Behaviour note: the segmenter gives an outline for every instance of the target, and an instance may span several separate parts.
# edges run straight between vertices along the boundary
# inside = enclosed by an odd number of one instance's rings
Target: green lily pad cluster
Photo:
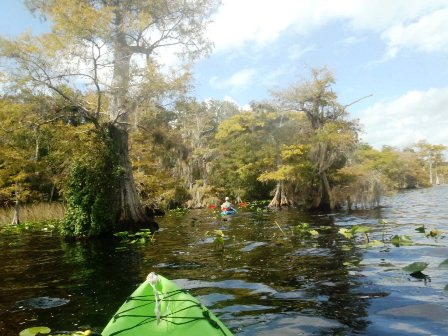
[[[402,246],[408,246],[413,244],[413,242],[411,237],[407,235],[395,235],[390,240],[393,245],[397,247]]]
[[[421,261],[417,261],[403,267],[402,270],[409,274],[411,276],[417,279],[419,279],[426,280],[430,277],[422,272],[430,265],[426,262]],[[444,269],[448,269],[448,259],[446,259],[440,263],[438,267],[439,268]],[[443,290],[448,291],[448,285],[447,284]]]
[[[422,272],[429,266],[429,263],[425,262],[414,262],[402,268],[402,270],[409,274],[411,276],[418,279],[425,279],[425,280],[430,277]],[[448,269],[448,259],[445,259],[444,261],[439,264],[438,268],[441,269]],[[446,291],[448,287],[448,285],[443,289]]]
[[[423,225],[419,227],[414,230],[420,233],[424,233],[425,234],[427,238],[438,238],[443,236],[444,234],[444,232],[435,228],[431,229],[426,228],[425,225]]]
[[[249,203],[247,207],[248,209],[253,210],[257,212],[266,212],[270,210],[265,207],[268,205],[270,201],[264,200],[260,200],[262,201],[254,201]]]
[[[350,240],[354,240],[358,235],[362,235],[364,238],[364,244],[357,245],[360,247],[363,248],[375,247],[383,245],[384,243],[378,240],[370,240],[368,233],[371,231],[371,228],[365,226],[355,225],[350,228],[340,228],[338,232],[346,238]]]
[[[50,334],[52,330],[48,327],[44,326],[39,326],[37,327],[33,327],[22,330],[19,334],[19,336],[37,336],[41,335],[56,336],[88,336],[92,335],[92,331],[90,330],[80,331],[76,331],[69,334],[65,333],[63,334],[59,333],[55,334]]]
[[[181,217],[187,214],[190,210],[187,208],[176,208],[168,211],[168,215],[170,216]]]
[[[217,229],[210,232],[211,231],[206,231],[205,236],[210,237],[214,237],[214,241],[213,241],[215,245],[222,246],[223,248],[224,244],[225,235],[222,230]]]
[[[417,274],[415,273],[421,272],[425,269],[426,269],[429,264],[425,262],[414,262],[402,268],[403,270],[412,275],[413,274]]]
[[[36,232],[40,231],[49,232],[53,232],[58,231],[61,224],[61,220],[44,220],[46,221],[41,221],[23,222],[17,225],[8,225],[0,226],[0,234],[19,234],[25,232]]]
[[[348,239],[351,239],[355,237],[357,235],[355,234],[361,233],[365,235],[370,231],[370,228],[368,227],[355,225],[350,228],[351,229],[344,228],[340,228],[338,232]]]
[[[299,237],[303,238],[307,238],[312,237],[319,235],[318,231],[309,227],[311,226],[307,223],[299,223],[292,228],[294,234]]]
[[[127,231],[123,231],[115,233],[114,236],[121,238],[122,242],[131,244],[144,245],[149,242],[153,242],[154,240],[154,234],[151,233],[149,229],[143,229],[135,233],[130,233]]]

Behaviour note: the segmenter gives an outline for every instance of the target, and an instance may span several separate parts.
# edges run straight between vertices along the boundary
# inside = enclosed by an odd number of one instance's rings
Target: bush
[[[112,231],[115,225],[117,218],[117,201],[116,196],[122,171],[118,163],[118,157],[114,149],[114,145],[108,133],[104,134],[99,133],[95,135],[88,145],[92,147],[84,154],[75,160],[72,166],[69,178],[64,191],[67,202],[67,210],[62,228],[63,235],[72,237],[93,236],[98,236]]]

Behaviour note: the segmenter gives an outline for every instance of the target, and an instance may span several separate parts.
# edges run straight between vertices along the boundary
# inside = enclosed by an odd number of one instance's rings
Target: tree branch
[[[368,94],[370,95],[365,96],[354,101],[346,105],[344,105],[344,108],[346,108],[365,99],[373,96],[373,94]]]

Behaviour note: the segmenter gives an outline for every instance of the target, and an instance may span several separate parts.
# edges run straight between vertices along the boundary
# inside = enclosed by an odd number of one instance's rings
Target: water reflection
[[[4,276],[0,278],[0,335],[14,335],[29,326],[46,325],[55,330],[75,331],[88,326],[99,332],[124,299],[150,271],[156,271],[176,281],[207,305],[238,335],[294,335],[399,334],[414,327],[436,334],[444,334],[447,326],[443,319],[447,304],[446,291],[447,270],[436,267],[448,256],[446,239],[426,237],[414,229],[423,224],[446,231],[448,214],[445,207],[434,212],[434,204],[446,201],[448,188],[404,193],[386,200],[386,207],[374,211],[311,215],[295,209],[269,212],[240,212],[224,221],[210,210],[193,211],[183,217],[169,216],[159,219],[162,228],[153,243],[137,247],[123,244],[115,240],[83,242],[65,242],[47,233],[0,237],[0,261],[4,268]],[[412,235],[413,246],[396,247],[389,243],[375,248],[365,249],[338,233],[339,227],[349,227],[356,224],[372,227],[371,238],[387,242],[393,234]],[[431,265],[424,271],[432,280],[413,278],[401,270],[412,261],[423,261]],[[64,304],[40,308],[16,303],[31,302],[40,298],[47,298]],[[293,228],[300,223],[307,223],[320,234],[307,236],[295,234]],[[225,242],[223,246],[214,245],[211,233],[216,229],[223,230]],[[422,304],[439,314],[430,321],[424,310],[417,308]],[[380,218],[388,219],[388,226],[377,225]]]
[[[348,331],[362,332],[366,325],[368,299],[355,293],[358,286],[357,278],[350,273],[346,266],[347,261],[360,260],[362,255],[355,247],[348,249],[338,233],[333,216],[319,215],[312,216],[293,210],[258,214],[241,213],[227,221],[204,221],[196,220],[194,227],[188,227],[188,220],[180,221],[171,226],[166,225],[165,235],[175,235],[179,244],[185,247],[181,254],[165,251],[159,257],[164,260],[156,265],[161,273],[178,280],[179,284],[191,290],[194,295],[205,298],[209,306],[231,327],[241,335],[269,334],[296,335],[301,330],[305,332],[325,331],[329,333]],[[204,243],[203,238],[205,232],[214,228],[219,228],[226,234],[225,250],[214,249],[212,242]],[[300,222],[306,222],[320,231],[320,236],[304,238],[294,236],[292,228]],[[159,234],[156,244],[162,245],[162,234]],[[197,213],[192,212],[189,216],[200,217]],[[281,230],[273,222],[281,223]],[[195,263],[194,269],[187,267]]]

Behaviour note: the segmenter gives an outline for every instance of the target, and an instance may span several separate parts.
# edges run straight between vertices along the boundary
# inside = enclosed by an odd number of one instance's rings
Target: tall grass
[[[49,220],[55,220],[64,218],[65,208],[64,204],[58,203],[37,203],[35,204],[24,205],[20,207],[19,217],[21,222],[39,222]],[[14,214],[14,207],[9,207],[7,208],[0,208],[0,225],[4,225],[11,224]]]

